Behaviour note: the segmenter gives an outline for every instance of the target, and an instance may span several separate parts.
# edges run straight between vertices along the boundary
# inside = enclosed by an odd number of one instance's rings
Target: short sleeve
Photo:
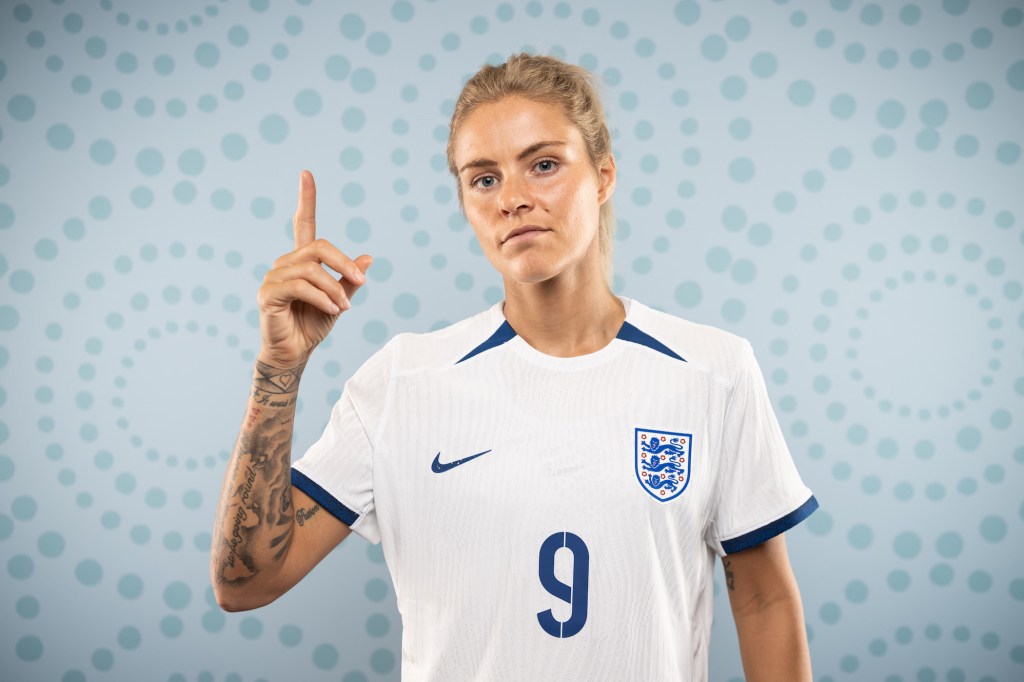
[[[341,396],[333,406],[329,419],[321,436],[291,467],[291,483],[369,542],[376,544],[380,542],[380,533],[375,511],[373,483],[373,450],[376,434],[386,406],[391,373],[391,359],[394,342],[394,338],[377,351],[345,382]]]
[[[817,500],[800,477],[771,404],[764,378],[749,341],[744,338],[738,365],[738,371],[725,406],[717,482],[717,501],[709,529],[708,543],[720,557],[758,545],[791,528],[809,516],[818,506]]]

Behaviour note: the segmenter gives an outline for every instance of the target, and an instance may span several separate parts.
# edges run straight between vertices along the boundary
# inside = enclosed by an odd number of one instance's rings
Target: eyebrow
[[[566,141],[539,141],[523,149],[516,157],[516,161],[520,161],[544,147],[551,146],[565,145]],[[498,164],[490,159],[476,159],[466,164],[459,170],[459,174],[470,168],[493,166]]]

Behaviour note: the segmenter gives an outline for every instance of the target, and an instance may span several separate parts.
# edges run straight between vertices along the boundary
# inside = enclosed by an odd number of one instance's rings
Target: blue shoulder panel
[[[686,362],[686,360],[657,340],[628,322],[624,322],[617,335],[617,338],[647,346],[670,357]]]
[[[656,339],[628,322],[623,321],[616,338],[646,346],[673,358],[685,362],[687,361]],[[516,333],[507,320],[487,339],[454,364],[457,364],[489,349],[505,343],[516,336]]]
[[[487,339],[454,364],[457,364],[493,347],[503,344],[516,336],[516,333],[511,326],[507,320]]]

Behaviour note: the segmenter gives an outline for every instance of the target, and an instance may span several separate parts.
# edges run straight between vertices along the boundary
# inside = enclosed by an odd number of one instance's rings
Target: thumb
[[[354,260],[357,265],[364,274],[366,273],[373,261],[373,257],[368,254],[362,254]]]
[[[343,276],[338,279],[345,290],[346,294],[350,297],[365,283],[359,283],[353,282],[350,278]],[[363,254],[352,260],[364,275],[365,275],[370,265],[373,261],[373,257],[368,254]]]

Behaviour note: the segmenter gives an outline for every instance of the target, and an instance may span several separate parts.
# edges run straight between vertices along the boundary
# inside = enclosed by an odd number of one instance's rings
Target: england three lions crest
[[[635,428],[635,467],[637,478],[643,488],[653,497],[663,503],[680,496],[690,481],[692,434]]]

